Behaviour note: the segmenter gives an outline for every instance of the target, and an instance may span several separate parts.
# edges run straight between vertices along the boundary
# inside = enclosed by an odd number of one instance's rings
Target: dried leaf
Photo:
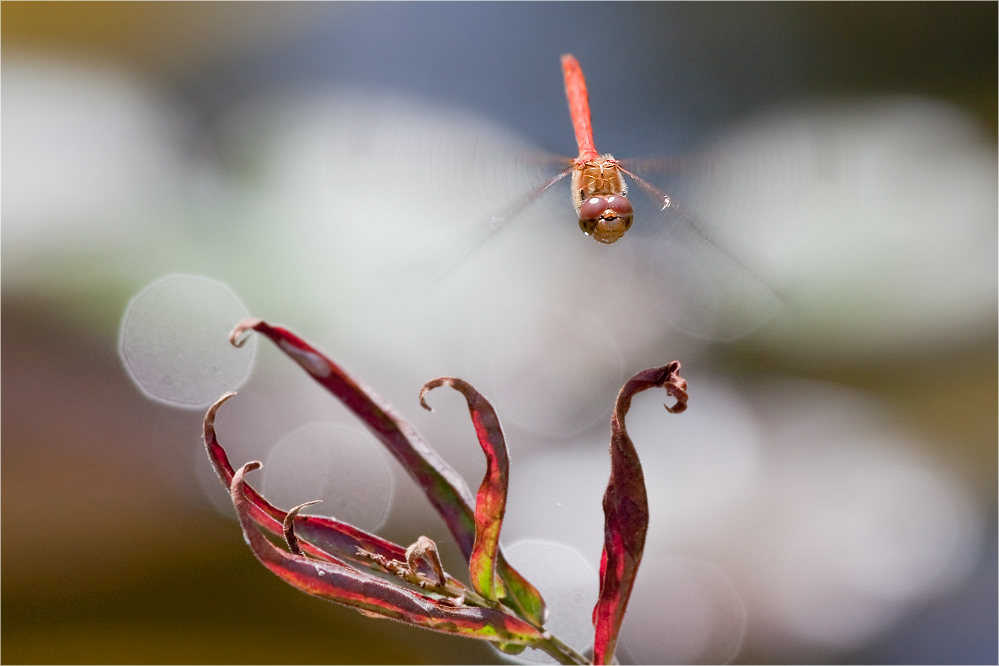
[[[428,562],[432,567],[437,575],[436,583],[442,587],[446,582],[445,574],[438,550],[434,541],[428,537],[424,536],[420,536],[417,541],[410,545],[406,550],[406,563],[411,571],[418,571],[419,562],[423,561]]]
[[[432,411],[425,401],[425,396],[430,390],[444,385],[452,387],[465,397],[477,437],[487,459],[487,470],[477,494],[475,509],[475,540],[469,560],[470,579],[473,587],[478,593],[489,599],[497,599],[502,589],[502,582],[498,579],[496,567],[499,550],[499,537],[505,510],[509,478],[509,461],[507,448],[499,420],[491,404],[466,381],[452,377],[440,377],[425,384],[420,393],[420,403],[426,409]]]
[[[605,516],[605,539],[600,568],[600,594],[592,615],[595,631],[593,664],[612,664],[619,631],[642,556],[648,525],[648,505],[643,472],[638,456],[625,428],[625,418],[635,394],[651,388],[660,387],[666,389],[677,401],[673,407],[665,406],[672,414],[686,410],[686,381],[679,376],[680,363],[674,361],[666,366],[642,371],[630,379],[619,392],[611,422],[611,475],[603,500]]]
[[[265,335],[354,413],[392,454],[421,488],[447,525],[466,559],[471,557],[475,541],[475,522],[471,492],[462,477],[436,453],[408,423],[380,396],[322,352],[284,327],[271,325],[259,319],[250,318],[240,322],[230,334],[230,341],[238,347],[250,329]],[[517,609],[540,626],[547,618],[547,609],[539,592],[508,564],[500,553],[497,558],[497,569],[509,594],[500,600],[505,604]]]
[[[297,555],[303,555],[295,529],[294,523],[296,518],[301,510],[308,506],[316,504],[321,502],[321,500],[314,500],[297,505],[288,511],[283,521],[283,530],[286,543],[290,552]]]
[[[230,489],[231,497],[247,542],[257,558],[270,570],[289,584],[304,592],[351,607],[370,617],[387,618],[444,633],[508,644],[532,645],[545,640],[540,631],[530,624],[500,611],[472,606],[457,607],[388,582],[333,561],[322,561],[291,553],[278,548],[263,536],[251,514],[254,504],[248,496],[244,474],[261,466],[260,462],[250,462],[235,472]]]

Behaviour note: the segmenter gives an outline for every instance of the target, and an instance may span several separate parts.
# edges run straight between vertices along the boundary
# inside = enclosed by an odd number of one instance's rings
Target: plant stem
[[[577,652],[554,635],[549,634],[549,638],[543,642],[533,646],[542,650],[558,661],[561,664],[573,664],[578,665],[589,664],[590,661]]]

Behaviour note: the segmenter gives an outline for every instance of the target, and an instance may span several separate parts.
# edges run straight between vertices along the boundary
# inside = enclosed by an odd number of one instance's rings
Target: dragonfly
[[[627,185],[622,173],[654,190],[653,186],[626,169],[610,154],[600,155],[595,149],[587,88],[581,66],[573,55],[565,54],[561,60],[567,98],[579,153],[572,163],[541,188],[542,193],[571,173],[571,194],[581,230],[597,242],[607,244],[615,243],[631,228],[634,216],[634,209],[627,197]],[[662,211],[672,204],[669,197],[656,191],[653,195],[662,202]]]
[[[619,160],[609,153],[601,154],[595,148],[587,84],[579,61],[572,54],[564,54],[560,60],[569,110],[578,150],[577,158],[559,158],[558,170],[513,204],[490,216],[488,225],[471,229],[474,237],[459,257],[434,279],[431,288],[444,282],[475,253],[502,230],[511,226],[532,203],[567,177],[570,182],[570,196],[580,231],[601,245],[615,245],[632,228],[636,215],[636,208],[628,197],[628,179],[638,186],[654,205],[638,207],[652,218],[643,233],[645,242],[638,251],[643,259],[632,263],[628,270],[651,266],[638,279],[648,282],[647,275],[669,272],[673,290],[682,289],[677,269],[663,267],[678,256],[674,251],[663,249],[667,242],[660,242],[668,233],[673,244],[696,248],[697,259],[687,259],[686,264],[700,262],[697,271],[704,275],[726,273],[726,290],[755,291],[752,302],[759,303],[761,292],[769,305],[758,312],[773,311],[774,302],[782,299],[778,290],[759,277],[760,272],[735,251],[726,247],[704,229],[696,217],[676,204],[670,196],[628,167],[638,163],[638,168],[660,165],[673,166],[679,160]],[[715,295],[701,298],[702,288],[687,285],[690,295],[687,300],[700,302],[695,307],[703,308]],[[728,301],[741,300],[750,308],[749,299],[729,293]],[[762,322],[770,315],[752,314],[753,322]],[[699,277],[687,275],[684,280],[690,284]]]

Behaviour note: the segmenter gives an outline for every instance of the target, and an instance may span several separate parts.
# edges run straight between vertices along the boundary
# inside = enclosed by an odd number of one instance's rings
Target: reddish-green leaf
[[[471,557],[475,540],[475,522],[471,492],[462,477],[436,453],[408,423],[380,396],[322,352],[284,327],[271,325],[261,320],[251,318],[240,322],[229,335],[233,344],[239,346],[246,331],[253,330],[265,335],[356,415],[393,455],[423,490],[432,504],[444,520],[467,561]],[[539,592],[506,562],[500,552],[497,558],[497,569],[509,594],[500,600],[505,604],[517,609],[540,626],[547,618],[547,609]]]
[[[658,387],[666,389],[677,401],[673,407],[665,406],[672,414],[685,411],[687,401],[686,382],[679,375],[680,363],[675,361],[666,366],[642,371],[630,379],[622,388],[617,398],[611,422],[611,475],[603,500],[605,516],[605,539],[600,568],[600,594],[592,615],[595,631],[593,664],[608,664],[612,662],[619,631],[642,556],[648,524],[648,505],[643,472],[638,456],[625,428],[625,418],[635,394],[648,389]]]
[[[426,410],[434,411],[425,403],[425,396],[431,390],[445,384],[460,392],[465,397],[477,437],[487,459],[487,470],[477,494],[475,508],[475,540],[469,560],[469,569],[472,586],[480,594],[490,599],[497,599],[502,586],[496,571],[500,532],[505,511],[509,477],[509,461],[507,448],[499,420],[491,404],[466,381],[452,377],[440,377],[425,384],[420,393],[420,403]]]
[[[388,618],[440,632],[508,644],[532,645],[546,639],[539,630],[530,624],[500,611],[472,606],[455,606],[363,573],[341,563],[315,559],[287,552],[273,545],[259,530],[251,514],[254,504],[249,498],[243,478],[245,473],[260,467],[260,462],[251,462],[234,472],[230,493],[247,542],[258,559],[275,574],[301,591],[351,607],[370,617]]]
[[[405,549],[401,546],[348,524],[327,517],[304,515],[294,517],[294,532],[302,540],[301,547],[307,554],[330,561],[347,561],[374,569],[380,568],[370,559],[359,555],[358,548],[394,561],[405,561]],[[229,490],[235,473],[224,449],[218,441],[215,429],[216,414],[223,403],[236,393],[227,393],[209,408],[204,420],[204,438],[208,455],[224,487]],[[245,490],[249,514],[257,525],[276,535],[283,535],[283,526],[287,513],[273,506],[246,483]],[[419,571],[428,576],[434,571],[424,563]]]

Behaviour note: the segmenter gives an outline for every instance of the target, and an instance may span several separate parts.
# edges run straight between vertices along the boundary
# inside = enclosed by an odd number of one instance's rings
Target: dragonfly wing
[[[621,165],[626,171],[639,174],[649,182],[658,182],[662,179],[687,176],[694,174],[709,172],[713,169],[715,157],[713,152],[708,150],[672,155],[649,155],[638,157],[631,157],[619,161]]]
[[[625,171],[647,196],[642,218],[646,223],[636,225],[637,235],[644,236],[634,268],[641,283],[649,285],[653,295],[663,294],[660,304],[670,325],[696,337],[710,340],[731,341],[744,336],[763,325],[781,309],[785,301],[777,270],[750,246],[715,226],[634,172]]]
[[[518,200],[490,214],[469,229],[462,240],[454,245],[459,250],[449,258],[445,257],[442,263],[438,263],[438,273],[430,285],[431,289],[450,278],[470,260],[503,230],[508,228],[523,219],[523,215],[536,200],[558,183],[562,181],[571,173],[572,168],[570,164]]]
[[[508,131],[480,117],[411,98],[388,95],[346,92],[317,100],[313,111],[325,128],[320,142],[310,138],[317,162],[298,169],[303,174],[321,173],[321,183],[302,177],[293,182],[294,190],[314,197],[319,214],[311,223],[330,233],[341,258],[331,264],[332,272],[349,267],[353,274],[404,301],[416,296],[488,237],[520,221],[518,210],[537,211],[545,185],[571,162],[540,150]]]

